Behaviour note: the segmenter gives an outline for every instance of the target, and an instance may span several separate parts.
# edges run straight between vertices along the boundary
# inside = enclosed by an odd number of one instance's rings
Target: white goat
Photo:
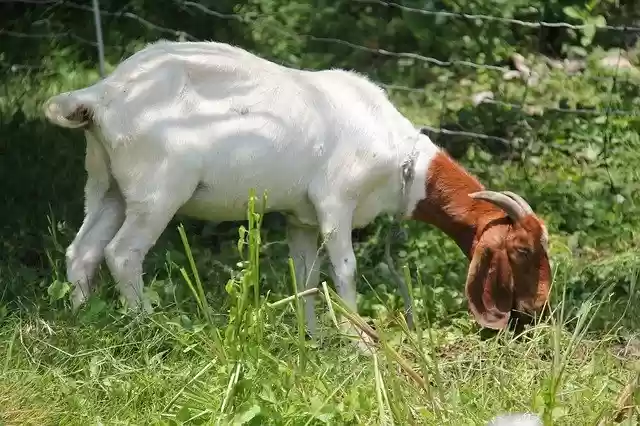
[[[364,226],[384,212],[435,224],[455,240],[471,261],[466,290],[470,309],[480,325],[503,329],[514,309],[538,313],[548,293],[549,266],[546,254],[546,229],[525,201],[515,194],[484,191],[482,186],[396,109],[380,87],[356,73],[340,70],[306,71],[279,66],[237,47],[214,42],[159,42],[150,45],[122,62],[112,74],[92,86],[51,97],[43,107],[47,119],[58,126],[84,129],[87,143],[86,217],[67,253],[68,280],[76,284],[71,297],[75,309],[86,300],[97,264],[104,258],[129,306],[141,307],[143,258],[176,213],[213,221],[245,219],[247,197],[252,187],[258,196],[268,192],[267,211],[280,211],[288,216],[288,240],[299,281],[309,288],[318,285],[318,235],[323,235],[338,292],[351,309],[356,309],[355,273],[356,263],[351,240],[351,229]],[[415,179],[402,191],[402,163],[411,157]],[[315,331],[314,299],[306,299],[306,322],[311,335]]]

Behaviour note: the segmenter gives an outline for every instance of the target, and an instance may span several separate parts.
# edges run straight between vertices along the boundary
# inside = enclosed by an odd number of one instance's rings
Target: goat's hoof
[[[153,308],[148,300],[141,301],[132,301],[124,303],[124,310],[126,314],[137,318],[145,317],[153,313]]]
[[[73,290],[70,296],[71,310],[74,314],[79,312],[79,311],[86,302],[87,301],[87,297],[85,295],[82,291],[77,291]]]
[[[353,342],[354,345],[359,354],[366,357],[370,357],[377,353],[377,348],[372,340],[369,337],[366,341],[362,339],[358,339]]]
[[[369,357],[373,356],[377,351],[377,346],[373,338],[367,334],[361,331],[356,331],[353,337],[353,333],[349,333],[350,342],[355,348],[359,354],[364,356]]]
[[[340,325],[340,327],[343,337],[349,339],[349,343],[362,355],[367,356],[371,356],[377,351],[376,343],[370,335],[346,321]]]

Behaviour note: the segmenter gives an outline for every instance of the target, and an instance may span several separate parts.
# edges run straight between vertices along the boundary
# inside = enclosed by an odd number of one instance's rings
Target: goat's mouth
[[[538,309],[532,309],[512,308],[508,327],[518,333],[522,332],[526,326],[533,326],[548,317],[549,313],[547,308],[547,304]]]
[[[540,318],[545,317],[549,314],[548,299],[547,297],[541,297],[537,295],[527,295],[521,294],[515,296],[511,310],[512,315],[523,317],[528,316]]]

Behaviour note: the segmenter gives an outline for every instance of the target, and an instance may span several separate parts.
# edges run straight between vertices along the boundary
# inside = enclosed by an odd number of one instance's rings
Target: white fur
[[[277,65],[239,48],[215,42],[162,42],[150,45],[127,59],[107,78],[87,88],[54,96],[45,104],[44,113],[53,124],[71,128],[84,127],[87,141],[86,218],[67,254],[69,280],[78,284],[71,297],[75,308],[86,300],[94,270],[104,256],[127,302],[139,307],[142,288],[142,260],[175,213],[213,221],[245,219],[249,189],[254,188],[260,198],[267,191],[267,210],[284,212],[288,217],[289,246],[300,281],[308,288],[318,286],[317,262],[318,236],[324,236],[338,291],[352,309],[356,308],[355,276],[356,266],[350,230],[366,225],[382,213],[410,213],[417,202],[425,197],[424,178],[430,162],[439,149],[394,107],[381,88],[356,73],[341,70],[303,71]],[[418,150],[414,184],[409,187],[406,205],[401,206],[401,164],[413,149]],[[306,308],[309,331],[313,334],[315,321],[313,299],[308,299]],[[93,115],[87,120],[72,117],[83,107]]]

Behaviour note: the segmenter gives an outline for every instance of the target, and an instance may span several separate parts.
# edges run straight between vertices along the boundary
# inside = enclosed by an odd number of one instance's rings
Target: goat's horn
[[[509,191],[500,191],[504,194],[510,197],[516,201],[520,206],[526,214],[534,214],[533,210],[526,200],[524,198],[517,194],[513,192]]]
[[[492,191],[479,191],[468,195],[472,198],[484,200],[490,202],[504,210],[511,219],[518,222],[526,214],[522,207],[512,198],[503,193]]]

